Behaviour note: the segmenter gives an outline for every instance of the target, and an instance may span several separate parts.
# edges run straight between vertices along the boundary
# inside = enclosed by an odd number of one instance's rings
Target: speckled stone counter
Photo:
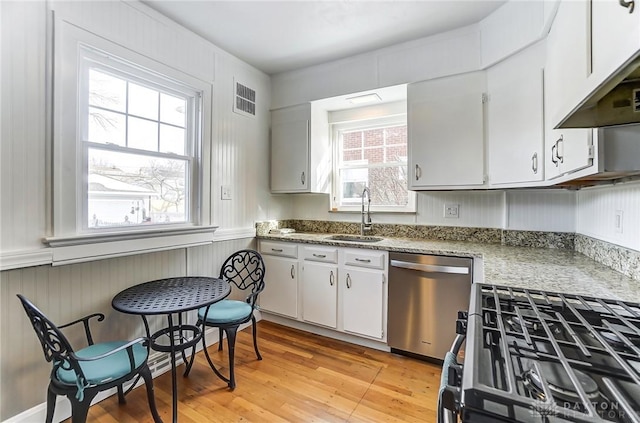
[[[498,244],[458,241],[436,241],[407,238],[386,237],[381,241],[373,243],[362,243],[331,240],[329,233],[294,233],[285,235],[275,234],[258,235],[258,239],[264,239],[302,243],[307,243],[413,253],[462,256],[482,259],[484,266],[484,282],[493,284],[610,298],[640,303],[640,283],[573,250],[523,247],[517,247]]]

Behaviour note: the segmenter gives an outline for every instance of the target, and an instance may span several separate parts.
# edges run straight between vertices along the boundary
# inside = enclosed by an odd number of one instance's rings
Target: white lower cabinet
[[[340,285],[338,291],[341,314],[341,328],[346,332],[382,340],[386,339],[385,327],[386,323],[387,287],[386,281],[387,273],[388,253],[383,251],[360,249],[346,249],[340,249],[339,262]]]
[[[323,327],[342,333],[384,342],[386,338],[387,281],[388,252],[384,251],[270,241],[260,240],[260,248],[266,266],[265,289],[260,295],[260,307],[263,311],[283,316],[295,321]]]
[[[303,254],[303,271],[301,281],[302,289],[302,317],[304,321],[337,329],[337,309],[338,277],[337,248],[325,249],[318,247],[305,247]]]
[[[259,301],[260,309],[266,311],[293,318],[298,318],[298,273],[299,265],[297,255],[297,245],[289,243],[269,242],[260,242],[260,249],[265,265],[265,288],[259,296]]]
[[[343,329],[348,332],[379,339],[384,338],[384,290],[385,274],[379,271],[350,268],[345,268],[341,278],[344,285],[342,292]]]

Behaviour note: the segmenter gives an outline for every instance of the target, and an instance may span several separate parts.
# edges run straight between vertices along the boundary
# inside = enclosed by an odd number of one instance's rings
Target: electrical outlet
[[[231,190],[231,186],[229,185],[222,185],[221,188],[221,199],[224,200],[231,200],[232,198]]]
[[[459,204],[445,204],[444,213],[444,217],[447,218],[459,218]]]
[[[623,211],[621,210],[616,210],[615,212],[614,229],[616,233],[623,233]]]

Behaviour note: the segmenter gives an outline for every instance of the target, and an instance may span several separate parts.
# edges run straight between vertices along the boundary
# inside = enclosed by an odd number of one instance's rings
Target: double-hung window
[[[371,196],[371,209],[376,211],[393,212],[415,212],[414,193],[408,191],[407,170],[407,127],[405,114],[401,114],[362,120],[350,120],[332,124],[334,155],[334,175],[332,201],[332,209],[341,211],[360,210],[364,188],[368,186]]]
[[[45,240],[53,247],[69,247],[67,252],[60,252],[61,260],[80,260],[83,256],[102,257],[200,244],[211,241],[215,227],[210,226],[210,165],[206,159],[210,153],[211,84],[85,31],[60,20],[55,26],[54,51],[52,182],[52,235]],[[92,244],[92,247],[71,249],[80,244]]]
[[[120,63],[88,50],[83,53],[80,77],[79,120],[81,129],[82,169],[87,178],[80,181],[82,196],[82,230],[129,227],[133,225],[146,225],[185,224],[193,221],[193,174],[198,165],[195,151],[197,131],[197,112],[199,105],[199,94],[192,89],[161,78],[150,72],[137,69],[128,64]]]

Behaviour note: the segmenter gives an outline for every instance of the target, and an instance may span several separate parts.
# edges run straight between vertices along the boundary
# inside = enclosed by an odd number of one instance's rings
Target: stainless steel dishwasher
[[[400,253],[390,253],[388,308],[388,344],[393,352],[415,354],[426,357],[443,360],[456,336],[456,320],[458,310],[468,310],[472,278],[472,259],[468,258]]]

